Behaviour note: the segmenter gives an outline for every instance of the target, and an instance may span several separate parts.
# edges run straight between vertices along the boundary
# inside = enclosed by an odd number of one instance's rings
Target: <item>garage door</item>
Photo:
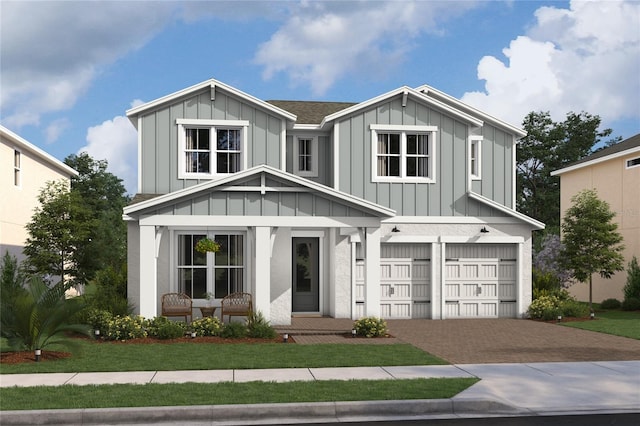
[[[517,297],[517,246],[512,244],[447,244],[446,249],[445,309],[445,318],[492,317],[516,317],[517,311],[516,301]]]
[[[430,299],[431,292],[430,283],[430,259],[431,248],[430,244],[382,244],[380,256],[380,306],[381,316],[388,319],[399,318],[431,318]],[[356,288],[356,308],[363,306],[364,298],[364,260],[358,260],[357,265]]]

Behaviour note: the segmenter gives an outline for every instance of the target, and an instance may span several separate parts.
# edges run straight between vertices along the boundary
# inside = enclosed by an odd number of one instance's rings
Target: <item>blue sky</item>
[[[123,179],[129,193],[136,193],[136,134],[124,111],[213,77],[261,99],[363,101],[399,87],[428,84],[517,126],[529,111],[548,111],[559,122],[571,111],[599,115],[616,136],[626,138],[640,133],[640,1],[625,1],[304,1],[84,2],[15,2],[0,0],[0,123],[61,160],[70,154],[86,151],[95,158],[109,160],[109,170]]]

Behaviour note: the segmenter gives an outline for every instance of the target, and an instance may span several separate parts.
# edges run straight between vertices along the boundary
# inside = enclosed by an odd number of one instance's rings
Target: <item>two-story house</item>
[[[616,213],[614,220],[623,239],[624,249],[623,254],[625,258],[624,265],[625,269],[634,256],[640,259],[640,133],[616,144],[598,151],[564,168],[550,173],[554,176],[560,176],[560,197],[561,219],[565,216],[566,212],[572,205],[571,198],[583,189],[595,189],[599,198],[609,204],[612,211]],[[614,274],[610,279],[603,278],[598,274],[593,274],[593,300],[597,303],[609,298],[624,299],[624,288],[627,277],[626,270]],[[582,283],[576,283],[568,289],[578,300],[589,300],[589,286]]]
[[[39,206],[38,196],[48,181],[64,180],[69,186],[71,177],[77,176],[78,172],[5,127],[0,125],[0,173],[2,177],[0,187],[0,256],[4,256],[7,252],[20,261],[24,260],[23,250],[28,234],[25,226],[31,219],[35,208]]]
[[[129,298],[144,317],[158,316],[161,294],[183,291],[194,299],[194,307],[204,303],[204,293],[213,293],[218,300],[233,291],[251,292],[255,306],[273,324],[289,324],[293,315],[319,315],[353,319],[365,316],[398,318],[521,317],[531,302],[531,233],[545,225],[515,211],[515,148],[524,132],[428,86],[399,88],[361,103],[264,101],[212,79],[126,111],[138,131],[139,193],[123,213],[128,223]],[[203,254],[194,250],[195,242],[206,236],[222,244],[220,252]]]

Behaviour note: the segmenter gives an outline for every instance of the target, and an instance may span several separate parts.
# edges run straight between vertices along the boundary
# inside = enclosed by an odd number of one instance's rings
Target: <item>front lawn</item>
[[[191,342],[166,344],[162,343],[140,344],[78,340],[79,344],[72,357],[55,361],[33,362],[18,364],[0,364],[0,373],[88,372],[109,371],[199,370],[218,369],[243,369],[313,367],[384,366],[411,365],[435,365],[448,363],[408,344],[328,344],[306,345],[274,343],[252,344],[239,343],[235,344],[196,343]],[[50,348],[54,350],[66,350],[63,348]]]
[[[21,388],[3,388],[0,400],[0,410],[68,409],[122,407],[167,406],[271,403],[381,400],[432,399],[450,398],[477,382],[476,378],[458,378],[452,379],[434,378],[436,379],[322,381],[281,383],[265,382],[201,384],[194,383],[178,384],[112,385],[73,386],[69,385],[54,387],[45,386]]]
[[[577,328],[631,338],[640,340],[640,311],[631,311],[611,310],[597,311],[596,312],[596,319],[592,320],[565,322],[561,325]]]

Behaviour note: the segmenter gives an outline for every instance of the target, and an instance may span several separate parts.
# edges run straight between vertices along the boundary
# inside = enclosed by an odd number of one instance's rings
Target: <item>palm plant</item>
[[[26,281],[25,290],[16,296],[11,305],[2,300],[1,335],[6,338],[9,345],[13,350],[39,350],[56,343],[68,346],[73,345],[67,337],[67,333],[78,333],[89,336],[91,329],[89,325],[83,324],[75,324],[71,322],[75,315],[86,306],[81,298],[65,299],[66,286],[61,282],[51,287],[47,286],[43,279],[36,277],[32,277]]]

